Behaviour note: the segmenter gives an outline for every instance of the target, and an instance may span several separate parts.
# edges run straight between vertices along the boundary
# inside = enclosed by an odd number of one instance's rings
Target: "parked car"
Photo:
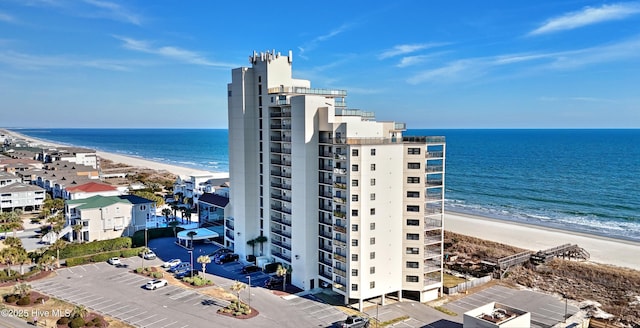
[[[121,259],[117,257],[113,257],[109,259],[107,261],[109,264],[117,266],[122,265]]]
[[[152,260],[156,258],[157,257],[156,255],[152,250],[148,250],[148,251],[141,253],[141,255],[144,259],[148,260]]]
[[[218,257],[223,254],[227,253],[231,253],[234,252],[230,249],[226,248],[221,248],[217,250],[210,254],[209,255],[210,258],[214,259]]]
[[[190,270],[191,270],[191,268],[190,263],[182,262],[170,268],[168,271],[175,274]]]
[[[269,289],[275,289],[277,288],[282,289],[284,282],[284,277],[282,276],[272,276],[266,281],[265,282],[265,287]]]
[[[247,265],[243,267],[241,272],[244,274],[247,274],[256,272],[261,271],[261,268],[255,265]]]
[[[148,281],[146,285],[145,286],[146,289],[150,290],[154,290],[161,287],[167,286],[168,284],[167,280],[163,279],[153,279],[155,280]]]
[[[179,259],[172,259],[168,261],[167,261],[162,264],[162,267],[166,268],[170,268],[179,264],[183,262]]]
[[[199,275],[199,271],[197,270],[186,270],[177,273],[173,276],[178,279],[181,279],[185,277],[197,276]]]
[[[217,264],[222,264],[239,260],[239,255],[234,253],[225,253],[215,258],[214,262]]]
[[[370,319],[366,317],[354,315],[352,315],[347,317],[344,321],[339,323],[337,327],[344,328],[364,328],[369,327],[370,321]]]

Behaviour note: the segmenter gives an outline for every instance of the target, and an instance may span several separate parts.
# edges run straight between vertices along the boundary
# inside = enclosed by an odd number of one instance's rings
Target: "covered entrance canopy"
[[[188,248],[192,248],[191,241],[208,240],[219,237],[219,234],[211,230],[204,228],[193,229],[185,230],[178,232],[177,237],[178,244],[184,247]],[[195,234],[190,234],[190,232],[195,232]]]

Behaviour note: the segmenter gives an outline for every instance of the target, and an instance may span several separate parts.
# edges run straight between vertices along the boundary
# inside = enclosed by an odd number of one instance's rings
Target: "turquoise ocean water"
[[[446,206],[449,210],[612,237],[640,241],[640,130],[408,130],[404,135],[441,135],[447,137]],[[103,151],[144,158],[165,163],[211,171],[228,172],[228,131],[220,129],[15,129],[16,131],[32,137],[73,145],[94,148]]]

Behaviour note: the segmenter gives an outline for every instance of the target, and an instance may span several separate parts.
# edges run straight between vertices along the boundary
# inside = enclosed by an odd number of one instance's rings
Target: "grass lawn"
[[[443,286],[446,287],[453,287],[461,283],[467,281],[463,278],[461,278],[445,273],[443,275]]]

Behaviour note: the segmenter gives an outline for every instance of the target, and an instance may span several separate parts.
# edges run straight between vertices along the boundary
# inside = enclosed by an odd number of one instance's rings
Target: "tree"
[[[255,255],[255,249],[256,239],[250,239],[252,240],[248,240],[247,243],[249,245],[252,247],[252,255]]]
[[[197,258],[197,262],[201,264],[202,264],[202,272],[203,276],[205,274],[206,266],[207,264],[211,263],[211,260],[209,256],[205,255],[202,255]]]
[[[77,242],[81,242],[82,236],[81,229],[82,231],[82,225],[80,224],[76,224],[72,226],[74,227],[72,228],[76,236],[76,239],[79,241]]]
[[[191,223],[191,216],[193,212],[194,211],[190,208],[186,208],[183,213],[183,217],[186,217],[188,223]]]
[[[240,297],[240,292],[246,288],[247,288],[247,286],[246,284],[239,281],[235,281],[231,286],[230,289],[234,292],[236,293],[238,302],[241,302]]]
[[[20,275],[24,274],[24,265],[27,264],[31,263],[31,259],[28,254],[26,250],[22,247],[18,247],[20,248],[16,248],[15,247],[16,251],[15,263],[20,265]]]
[[[187,234],[188,237],[190,237],[190,248],[193,249],[193,240],[195,235],[197,235],[197,232],[195,231],[189,231]]]
[[[269,239],[265,236],[261,235],[262,236],[258,236],[255,240],[255,242],[260,244],[260,250],[261,256],[263,253],[263,243],[267,242],[268,240]]]
[[[278,265],[276,272],[276,275],[283,278],[283,291],[285,291],[286,287],[286,278],[288,271],[289,270],[285,267],[281,265]]]
[[[8,273],[10,272],[11,266],[15,264],[17,261],[19,255],[18,254],[18,249],[16,248],[5,248],[0,251],[0,263],[8,265],[7,272]]]
[[[168,222],[169,222],[169,217],[172,213],[171,209],[167,208],[165,208],[162,210],[162,214],[165,218],[165,221]]]
[[[17,237],[6,237],[4,241],[4,244],[10,247],[23,247],[21,239]]]
[[[56,265],[59,269],[60,266],[59,257],[59,251],[65,247],[66,245],[63,239],[58,239],[48,248],[54,251],[56,251]]]
[[[88,313],[88,311],[85,306],[81,305],[76,305],[71,312],[70,317],[73,318],[84,318]]]
[[[13,293],[16,294],[20,295],[22,297],[27,296],[29,293],[31,289],[31,287],[29,284],[22,282],[21,283],[17,283],[13,288]]]
[[[170,222],[169,221],[168,226],[169,226],[173,228],[174,237],[178,236],[176,234],[176,228],[180,223],[178,221],[174,220]]]

